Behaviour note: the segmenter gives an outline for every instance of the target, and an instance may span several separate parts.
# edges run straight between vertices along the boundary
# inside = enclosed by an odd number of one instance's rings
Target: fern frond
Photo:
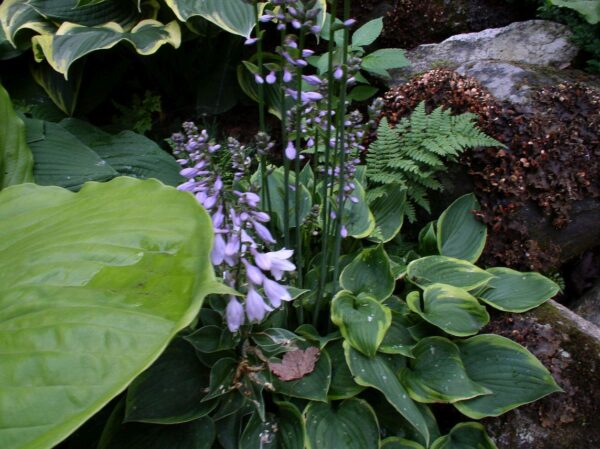
[[[481,132],[475,125],[475,115],[470,113],[453,116],[450,111],[439,107],[427,115],[424,101],[415,108],[411,115],[400,120],[395,129],[391,128],[386,118],[382,119],[377,130],[377,139],[370,147],[367,156],[367,178],[371,186],[366,196],[370,201],[381,196],[380,186],[397,183],[407,190],[408,198],[405,213],[410,222],[416,220],[415,204],[429,212],[430,208],[427,192],[433,190],[441,191],[443,187],[435,175],[445,168],[446,161],[454,161],[465,149],[478,147],[503,146],[501,143]]]

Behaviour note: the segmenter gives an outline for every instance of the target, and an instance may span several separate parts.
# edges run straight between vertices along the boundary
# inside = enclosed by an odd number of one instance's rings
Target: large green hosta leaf
[[[33,160],[31,152],[26,141],[26,131],[23,122],[16,114],[14,110],[7,91],[0,84],[0,190],[5,187],[10,185],[33,181]]]
[[[22,184],[0,191],[0,311],[0,447],[14,449],[50,449],[127,387],[130,382],[156,360],[171,338],[197,315],[204,296],[217,290],[209,258],[212,230],[210,219],[193,197],[153,180],[141,181],[130,178],[118,178],[105,184],[89,183],[77,194],[61,188]]]
[[[77,191],[86,181],[106,181],[121,175],[139,178],[156,178],[166,184],[176,186],[183,180],[179,175],[179,167],[174,158],[162,150],[156,143],[142,135],[129,131],[124,131],[116,135],[112,135],[101,130],[88,123],[74,119],[67,119],[57,123],[31,119],[26,119],[28,142],[33,153],[35,162],[34,171],[37,183],[43,185],[55,185]]]
[[[329,448],[334,449],[379,449],[379,431],[376,414],[366,401],[358,399],[349,399],[337,404],[327,404],[312,402],[305,408],[306,431],[309,449]]]
[[[128,32],[117,23],[113,22],[95,26],[84,26],[66,22],[61,25],[54,35],[40,35],[33,38],[33,44],[35,56],[38,62],[44,59],[57,71],[68,77],[69,67],[77,60],[94,51],[110,49],[119,43],[125,41],[131,44],[139,54],[148,55],[155,53],[162,45],[169,44],[175,48],[179,47],[181,40],[181,31],[177,22],[173,21],[165,25],[155,20],[143,20]]]
[[[467,292],[459,288],[443,284],[432,284],[425,288],[421,299],[418,292],[414,291],[407,295],[406,301],[410,309],[421,316],[425,320],[452,335],[465,337],[476,334],[481,328],[489,322],[490,317],[485,307],[481,305],[474,297]]]
[[[545,367],[528,351],[523,347],[509,339],[496,335],[479,335],[463,341],[455,342],[461,351],[461,357],[470,379],[492,391],[492,394],[481,396],[454,404],[459,411],[473,419],[479,419],[490,416],[498,416],[521,405],[535,401],[547,395],[561,390]]]
[[[477,220],[471,211],[480,209],[479,204],[474,194],[470,194],[460,197],[455,201],[443,212],[438,221],[437,228],[437,244],[438,250],[441,255],[465,260],[475,263],[483,251],[487,236],[487,229],[484,223]]]
[[[226,31],[243,36],[249,37],[252,30],[256,24],[256,20],[254,8],[252,4],[243,0],[165,0],[167,4],[181,21],[185,21],[194,16],[200,16],[215,24]],[[259,14],[261,14],[264,7],[264,2],[259,5]]]
[[[440,256],[433,255],[421,258],[413,261],[408,265],[407,272],[408,279],[415,284],[423,288],[429,285],[437,283],[446,284],[469,291],[485,285],[494,277],[491,273],[487,272],[476,266],[466,261],[450,257]]]
[[[484,427],[481,424],[473,422],[459,423],[451,430],[449,434],[436,440],[430,449],[497,449],[497,447],[487,434]]]
[[[331,321],[338,326],[344,338],[357,350],[370,357],[374,356],[386,333],[391,324],[391,312],[389,308],[381,304],[374,298],[365,294],[355,296],[350,291],[341,290],[334,298],[331,304]]]
[[[538,273],[523,273],[506,268],[497,267],[486,270],[490,273],[495,276],[488,284],[486,289],[478,295],[480,299],[495,308],[504,311],[516,312],[520,313],[535,308],[554,296],[559,292],[559,286],[551,280]]]

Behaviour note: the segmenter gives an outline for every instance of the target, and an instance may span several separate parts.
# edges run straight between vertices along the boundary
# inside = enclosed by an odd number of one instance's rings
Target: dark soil
[[[379,17],[384,17],[384,30],[381,37],[377,42],[378,47],[396,47],[410,49],[422,44],[438,42],[456,34],[481,31],[485,29],[505,26],[513,22],[531,19],[535,16],[535,7],[510,4],[503,0],[353,0],[350,14],[361,23]],[[343,0],[339,0],[338,12],[342,10]]]

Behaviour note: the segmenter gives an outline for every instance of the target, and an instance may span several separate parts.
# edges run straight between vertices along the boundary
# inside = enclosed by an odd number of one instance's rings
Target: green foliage
[[[210,261],[211,229],[210,219],[191,197],[155,181],[140,181],[129,178],[119,178],[107,184],[89,183],[78,194],[59,188],[22,184],[5,189],[0,194],[0,218],[2,233],[0,237],[2,281],[0,307],[6,312],[0,322],[0,341],[3,348],[0,396],[0,441],[3,448],[52,448],[124,389],[138,375],[154,362],[174,335],[194,319],[206,294],[217,291]]]
[[[33,158],[26,141],[26,131],[23,122],[14,111],[9,95],[4,88],[0,84],[0,189],[4,188],[10,185],[33,181]]]
[[[85,122],[75,119],[66,119],[58,123],[32,119],[26,119],[27,129],[27,141],[33,153],[35,163],[33,172],[38,183],[42,185],[56,185],[77,191],[86,181],[106,181],[118,176],[130,176],[138,178],[156,178],[169,185],[177,186],[182,180],[179,174],[180,167],[172,157],[161,149],[156,143],[141,135],[130,131],[123,131],[116,135],[109,134]]]
[[[600,0],[574,0],[570,1],[560,0],[549,0],[549,3],[558,7],[569,8],[581,14],[587,22],[593,25],[600,23]]]
[[[146,90],[143,99],[137,94],[133,95],[131,106],[123,105],[113,102],[113,103],[120,115],[113,117],[113,125],[117,126],[121,129],[132,130],[137,133],[144,134],[152,129],[154,119],[156,114],[162,113],[161,96]]]
[[[371,202],[385,195],[387,191],[386,186],[395,185],[406,191],[407,199],[404,212],[411,222],[416,221],[415,204],[428,211],[430,207],[427,192],[431,190],[442,190],[442,186],[436,176],[445,169],[446,161],[453,161],[464,149],[482,146],[503,146],[499,142],[485,135],[474,126],[472,114],[451,115],[450,111],[444,111],[441,107],[426,115],[424,103],[421,103],[409,117],[402,120],[394,130],[389,126],[386,117],[381,120],[377,132],[378,138],[370,147],[367,156],[367,177],[373,187],[369,189],[367,198]]]

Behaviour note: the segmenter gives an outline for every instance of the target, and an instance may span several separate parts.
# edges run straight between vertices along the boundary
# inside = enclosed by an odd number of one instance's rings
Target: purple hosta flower
[[[249,38],[245,40],[244,45],[250,46],[251,45],[255,44],[258,40],[258,38]]]
[[[274,309],[266,304],[262,296],[257,292],[253,286],[250,286],[246,298],[246,312],[249,322],[259,322],[263,320],[267,313]]]
[[[283,76],[282,78],[285,83],[287,83],[291,82],[293,77],[291,72],[286,68],[285,70],[284,68]]]
[[[351,27],[356,23],[356,19],[354,19],[350,18],[352,19],[348,19],[342,23],[346,27]]]
[[[264,291],[272,306],[276,308],[280,307],[282,301],[289,301],[292,299],[290,294],[288,290],[283,286],[265,277],[264,282]]]
[[[234,139],[228,139],[226,147],[230,157],[233,180],[224,178],[223,170],[217,163],[223,159],[214,154],[222,147],[210,142],[207,131],[200,131],[191,123],[184,123],[184,133],[175,134],[172,139],[174,153],[182,167],[181,173],[187,179],[178,189],[191,192],[211,215],[215,235],[211,259],[217,273],[222,276],[223,282],[230,287],[247,293],[243,301],[230,296],[225,315],[230,332],[237,332],[246,321],[261,321],[271,309],[257,290],[262,285],[270,304],[277,306],[291,298],[287,289],[270,278],[281,280],[284,274],[295,270],[295,265],[288,260],[294,252],[287,250],[269,251],[270,245],[277,243],[265,224],[270,220],[269,215],[260,210],[260,196],[251,188],[245,191],[236,191],[231,188],[231,182],[249,183],[251,161],[244,146]],[[267,133],[259,133],[255,139],[257,150],[266,154],[274,145]]]
[[[228,327],[231,333],[237,332],[245,320],[244,315],[244,308],[236,298],[230,295],[228,304],[226,308],[226,319]]]
[[[246,259],[241,259],[246,269],[246,273],[248,278],[253,284],[258,285],[262,285],[263,281],[266,279],[263,273],[260,269],[253,265],[249,263]]]
[[[255,250],[251,250],[256,265],[264,271],[270,271],[273,277],[277,280],[281,280],[284,272],[293,272],[296,268],[294,264],[289,260],[293,255],[293,250],[288,250],[284,248],[278,251],[263,253],[261,253]]]
[[[255,80],[257,84],[264,84],[264,80],[259,74],[255,74]]]
[[[297,154],[296,149],[292,141],[289,141],[288,144],[285,149],[285,157],[289,160],[295,160]]]

